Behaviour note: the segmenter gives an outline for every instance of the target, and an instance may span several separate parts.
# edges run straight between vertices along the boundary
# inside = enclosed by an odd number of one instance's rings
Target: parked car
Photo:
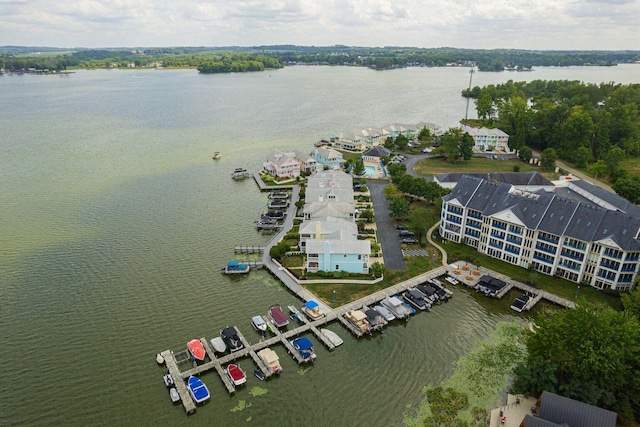
[[[396,227],[397,230],[406,230],[406,227],[404,225],[398,224]]]
[[[398,236],[402,238],[412,238],[415,236],[413,232],[406,230],[401,230],[398,232]]]
[[[404,238],[400,241],[404,244],[417,244],[419,243],[417,239],[413,238]]]

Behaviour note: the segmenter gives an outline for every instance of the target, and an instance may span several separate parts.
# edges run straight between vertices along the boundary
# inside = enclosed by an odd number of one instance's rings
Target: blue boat
[[[246,263],[241,263],[236,260],[232,260],[227,263],[226,267],[222,267],[222,274],[247,274],[250,270],[250,266]]]
[[[316,356],[312,342],[308,338],[302,337],[301,338],[297,338],[291,341],[291,343],[294,348],[299,354],[302,358],[304,362],[315,362]]]
[[[198,378],[194,376],[191,376],[188,378],[187,385],[190,393],[196,403],[202,403],[210,398],[210,394],[205,384]]]

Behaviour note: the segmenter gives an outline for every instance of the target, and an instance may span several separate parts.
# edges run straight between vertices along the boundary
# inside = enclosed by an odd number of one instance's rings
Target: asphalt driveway
[[[376,223],[382,249],[384,263],[387,269],[392,270],[406,270],[406,266],[404,261],[397,230],[394,226],[392,220],[389,215],[389,211],[386,198],[385,199],[384,190],[389,181],[370,181],[365,185],[369,188],[376,218]]]

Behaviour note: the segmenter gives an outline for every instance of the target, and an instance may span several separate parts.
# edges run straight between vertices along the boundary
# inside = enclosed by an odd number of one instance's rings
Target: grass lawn
[[[461,161],[458,163],[448,163],[442,158],[429,158],[420,160],[416,163],[415,168],[416,173],[423,175],[433,175],[442,173],[457,172],[476,172],[480,173],[499,172],[514,172],[514,166],[519,166],[521,172],[537,171],[541,173],[541,169],[518,160],[497,160],[480,157],[474,157],[467,161]],[[542,174],[549,177],[547,174]]]

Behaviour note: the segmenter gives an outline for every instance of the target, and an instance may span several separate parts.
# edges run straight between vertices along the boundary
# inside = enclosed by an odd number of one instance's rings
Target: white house
[[[462,125],[462,130],[472,136],[474,143],[474,148],[483,151],[496,151],[508,153],[514,152],[508,146],[509,135],[497,128],[491,129],[485,127],[479,128],[471,127],[466,125]]]

